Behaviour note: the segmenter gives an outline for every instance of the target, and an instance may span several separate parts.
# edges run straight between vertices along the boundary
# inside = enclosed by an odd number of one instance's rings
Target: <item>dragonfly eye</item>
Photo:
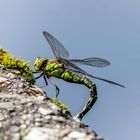
[[[35,60],[34,65],[34,67],[36,71],[40,71],[43,70],[46,65],[48,61],[48,59],[46,58],[39,58],[39,57]]]

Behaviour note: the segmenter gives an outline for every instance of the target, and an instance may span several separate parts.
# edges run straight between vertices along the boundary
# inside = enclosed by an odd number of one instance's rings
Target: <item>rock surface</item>
[[[103,140],[103,138],[99,137],[96,133],[85,125],[74,120],[71,116],[69,112],[61,109],[51,102],[51,100],[47,97],[45,92],[37,86],[31,85],[19,76],[12,74],[9,70],[5,69],[1,64],[0,66],[0,140]]]

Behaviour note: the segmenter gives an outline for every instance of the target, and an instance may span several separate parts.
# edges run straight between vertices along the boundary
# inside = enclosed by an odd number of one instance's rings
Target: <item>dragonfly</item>
[[[59,87],[52,81],[51,77],[55,77],[61,79],[62,79],[65,81],[73,83],[82,84],[89,88],[90,94],[90,96],[86,104],[83,108],[75,117],[77,120],[81,121],[82,119],[86,114],[93,106],[95,103],[97,99],[97,91],[95,83],[89,78],[101,80],[108,83],[122,87],[124,87],[124,86],[116,82],[112,81],[102,78],[92,75],[88,73],[84,70],[79,67],[78,64],[82,65],[86,65],[94,67],[99,67],[99,68],[108,66],[109,64],[110,66],[110,62],[102,58],[94,57],[87,58],[83,59],[70,59],[69,57],[69,53],[59,41],[53,36],[49,33],[45,31],[43,31],[43,34],[49,45],[55,57],[54,59],[43,58],[37,57],[34,63],[34,65],[35,71],[40,73],[40,74],[36,79],[43,77],[45,81],[46,85],[48,85],[48,81],[49,81],[55,86],[56,92],[56,98],[58,97],[59,91]]]

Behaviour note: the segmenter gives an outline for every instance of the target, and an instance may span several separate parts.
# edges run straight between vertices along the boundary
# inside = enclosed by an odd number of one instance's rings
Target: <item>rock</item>
[[[5,77],[0,77],[0,84],[4,83],[9,79],[3,78]]]
[[[71,115],[69,111],[65,111],[52,102],[43,90],[36,86],[32,85],[22,78],[13,74],[8,70],[0,65],[0,77],[2,77],[0,84],[0,140],[104,140],[99,136],[92,130],[85,125],[81,123],[74,120]]]

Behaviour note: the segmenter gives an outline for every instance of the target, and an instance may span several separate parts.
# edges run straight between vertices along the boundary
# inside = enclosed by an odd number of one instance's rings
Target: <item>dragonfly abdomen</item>
[[[76,117],[76,119],[77,117],[80,121],[86,113],[90,110],[96,101],[97,100],[97,96],[96,85],[89,79],[85,76],[81,74],[73,72],[74,71],[69,70],[65,70],[60,76],[60,78],[64,80],[69,82],[82,84],[89,88],[90,92],[90,96],[86,104],[82,110],[80,110],[82,111],[78,113]]]

